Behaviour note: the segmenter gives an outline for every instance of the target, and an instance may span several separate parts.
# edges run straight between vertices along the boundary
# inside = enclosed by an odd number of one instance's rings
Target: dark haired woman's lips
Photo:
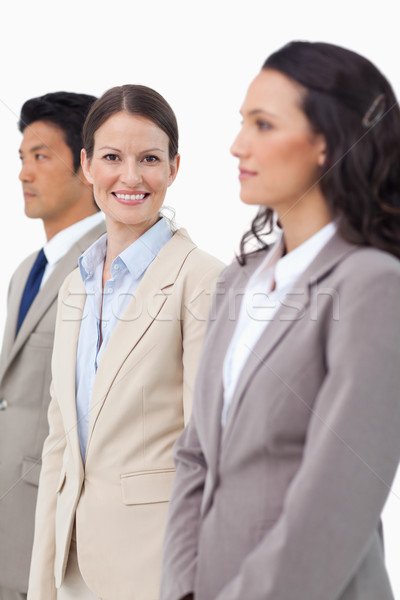
[[[239,169],[239,178],[241,181],[244,180],[248,179],[256,175],[258,173],[244,169]]]

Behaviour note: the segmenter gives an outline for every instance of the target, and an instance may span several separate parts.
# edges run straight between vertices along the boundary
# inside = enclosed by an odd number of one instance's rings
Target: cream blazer
[[[154,600],[158,599],[162,543],[170,494],[174,473],[172,446],[188,420],[191,410],[194,381],[214,284],[224,264],[198,249],[184,230],[180,228],[161,250],[149,268],[106,347],[97,371],[91,401],[88,441],[84,465],[79,450],[75,396],[76,350],[86,294],[78,269],[67,278],[60,292],[52,367],[51,402],[49,412],[50,433],[44,445],[36,517],[35,536],[28,595],[29,600],[52,600],[63,581],[75,522],[79,567],[87,585],[103,600]]]

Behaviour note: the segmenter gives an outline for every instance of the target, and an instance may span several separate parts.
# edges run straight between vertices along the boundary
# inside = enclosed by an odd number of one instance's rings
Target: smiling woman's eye
[[[159,161],[158,157],[154,155],[148,155],[144,157],[143,161],[146,163],[154,163]]]
[[[119,159],[118,155],[114,154],[106,154],[104,157],[105,160],[113,162],[118,161]]]

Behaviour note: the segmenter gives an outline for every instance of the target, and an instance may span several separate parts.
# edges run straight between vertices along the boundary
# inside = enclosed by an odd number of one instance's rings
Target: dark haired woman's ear
[[[318,142],[319,148],[319,152],[318,156],[317,163],[319,167],[323,167],[325,165],[326,161],[326,150],[327,150],[325,137],[321,135],[320,134]]]
[[[325,165],[326,161],[326,151],[324,150],[325,151],[321,152],[318,158],[318,166],[322,167]]]

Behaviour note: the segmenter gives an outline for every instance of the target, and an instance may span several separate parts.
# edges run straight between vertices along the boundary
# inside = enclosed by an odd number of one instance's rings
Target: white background
[[[198,244],[226,262],[230,261],[242,233],[255,211],[240,204],[236,161],[229,155],[229,147],[240,125],[239,109],[249,82],[256,75],[267,56],[288,41],[295,39],[330,42],[345,46],[367,56],[386,74],[398,96],[400,92],[399,50],[400,43],[395,0],[338,0],[334,2],[281,0],[237,0],[193,2],[189,0],[125,0],[102,2],[89,0],[58,2],[54,0],[22,0],[8,4],[2,15],[0,90],[0,148],[2,216],[0,220],[1,270],[0,293],[0,334],[4,326],[7,285],[14,268],[26,255],[42,245],[44,237],[41,221],[28,220],[23,214],[23,200],[18,175],[19,168],[18,149],[21,139],[17,126],[19,110],[26,99],[52,91],[64,90],[99,95],[112,86],[128,83],[140,83],[154,88],[166,97],[176,112],[180,129],[181,170],[166,200],[176,211],[178,224],[184,225]],[[400,600],[400,571],[398,564],[400,541],[400,483],[398,477],[389,497],[384,514],[387,562],[396,598]]]

